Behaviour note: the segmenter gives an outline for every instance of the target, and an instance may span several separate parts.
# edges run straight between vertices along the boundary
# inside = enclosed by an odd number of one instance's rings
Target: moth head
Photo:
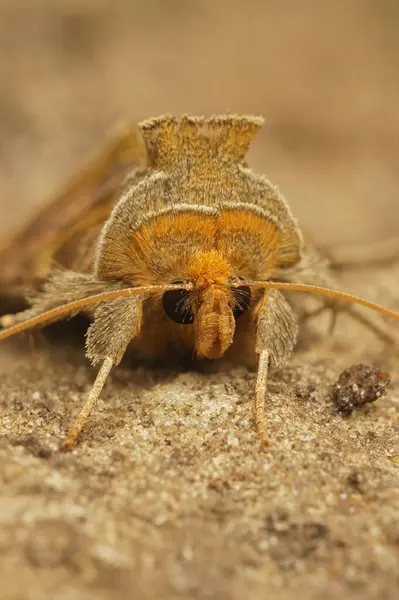
[[[235,281],[233,278],[228,291],[226,283],[224,289],[215,283],[210,282],[201,289],[190,282],[182,284],[152,285],[122,288],[99,292],[71,301],[67,300],[68,295],[64,296],[64,302],[53,308],[48,308],[44,305],[37,305],[32,313],[28,314],[24,312],[17,314],[23,318],[12,319],[14,324],[8,324],[8,319],[0,321],[0,327],[5,325],[6,329],[0,330],[0,341],[17,334],[64,318],[91,307],[123,297],[139,296],[143,299],[161,294],[163,299],[166,292],[180,291],[180,300],[182,293],[188,309],[193,312],[191,325],[195,323],[195,317],[200,314],[199,323],[205,323],[203,315],[209,314],[209,308],[215,307],[215,297],[219,296],[223,305],[227,305],[234,317],[239,318],[240,314],[250,309],[250,301],[248,297],[247,288],[251,291],[259,289],[267,293],[270,289],[305,292],[342,300],[363,306],[399,321],[399,313],[354,295],[336,290],[307,284],[302,284],[274,281]],[[234,326],[230,315],[228,319],[231,328],[230,337],[234,334]],[[198,352],[203,347],[199,341],[196,345]],[[236,288],[241,288],[241,293],[237,296]],[[188,297],[184,294],[194,292],[193,296]],[[227,335],[225,339],[229,342]]]
[[[250,289],[247,285],[232,286],[240,280],[232,274],[230,266],[215,250],[205,253],[199,253],[194,257],[185,273],[184,279],[172,281],[175,286],[181,285],[181,288],[166,291],[162,297],[162,304],[163,310],[167,317],[182,326],[191,326],[194,330],[194,349],[197,356],[212,359],[222,356],[232,343],[237,319],[249,311],[251,304],[251,294]]]

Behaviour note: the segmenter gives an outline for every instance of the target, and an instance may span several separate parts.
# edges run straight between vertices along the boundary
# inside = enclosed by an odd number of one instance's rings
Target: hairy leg
[[[343,300],[337,300],[333,298],[317,299],[321,304],[315,309],[311,311],[302,313],[299,318],[299,322],[303,323],[324,313],[329,310],[331,317],[328,333],[333,334],[339,314],[346,314],[369,329],[385,343],[393,345],[397,343],[397,338],[391,334],[389,329],[381,318],[370,315],[364,313],[361,308]],[[314,247],[308,246],[304,254],[304,258],[300,267],[292,271],[287,279],[293,282],[309,284],[336,289],[341,287],[327,259],[321,255]]]
[[[255,308],[256,322],[256,352],[259,356],[258,369],[255,389],[254,408],[256,424],[260,440],[264,446],[269,445],[266,433],[265,418],[265,403],[267,387],[267,377],[269,367],[280,367],[288,360],[291,355],[296,339],[298,326],[292,310],[282,294],[276,290],[269,290],[261,298]]]

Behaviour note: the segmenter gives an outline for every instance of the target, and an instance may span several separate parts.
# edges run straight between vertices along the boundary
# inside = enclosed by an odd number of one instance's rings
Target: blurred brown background
[[[395,235],[399,224],[398,194],[399,117],[399,5],[397,0],[252,0],[198,0],[190,2],[186,0],[0,0],[0,234],[21,222],[94,150],[115,121],[141,119],[166,112],[200,114],[226,111],[261,114],[266,118],[265,128],[253,147],[251,161],[256,170],[265,172],[282,190],[302,223],[322,242],[370,240]]]

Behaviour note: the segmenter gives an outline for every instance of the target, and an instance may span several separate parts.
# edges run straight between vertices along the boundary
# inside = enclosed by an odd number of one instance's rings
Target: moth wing
[[[0,244],[0,296],[17,297],[24,295],[25,291],[36,287],[46,279],[49,272],[55,266],[87,272],[91,267],[98,234],[109,215],[117,199],[119,190],[128,177],[132,178],[147,166],[147,152],[145,143],[138,127],[134,124],[121,127],[108,138],[104,145],[87,163],[34,217]]]

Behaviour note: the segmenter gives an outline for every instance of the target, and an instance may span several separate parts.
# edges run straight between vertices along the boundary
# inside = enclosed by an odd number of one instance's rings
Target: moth
[[[86,311],[93,317],[86,335],[86,354],[91,363],[100,367],[90,393],[64,441],[66,450],[74,444],[100,394],[111,368],[120,362],[129,345],[145,358],[162,358],[173,354],[214,360],[233,351],[243,352],[251,345],[259,358],[254,397],[255,420],[261,443],[268,445],[264,416],[268,370],[285,364],[293,351],[298,329],[297,318],[292,307],[283,294],[284,290],[315,293],[328,298],[320,309],[346,310],[385,339],[391,340],[390,334],[355,309],[358,303],[399,320],[399,314],[358,297],[331,289],[333,281],[311,245],[305,244],[298,225],[281,193],[265,176],[254,173],[245,162],[250,143],[262,126],[263,118],[250,116],[222,115],[208,118],[160,116],[120,131],[47,207],[0,248],[0,292],[17,296],[33,290],[28,297],[30,307],[16,314],[2,316],[0,339]]]

